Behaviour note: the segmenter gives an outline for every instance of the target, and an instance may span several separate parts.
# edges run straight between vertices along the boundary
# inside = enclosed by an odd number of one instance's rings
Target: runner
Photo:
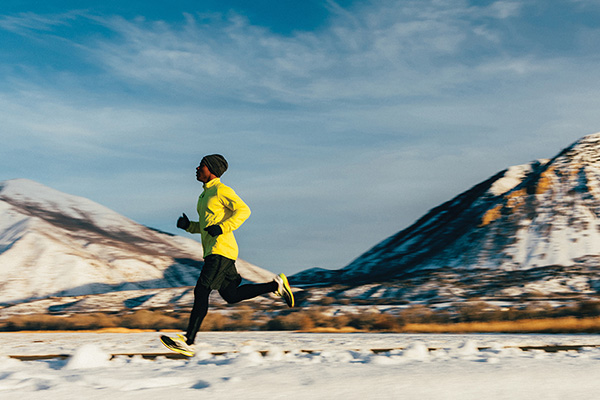
[[[238,247],[233,232],[250,216],[250,209],[232,189],[221,182],[220,178],[229,166],[222,154],[206,155],[196,169],[196,179],[203,183],[204,190],[199,197],[197,208],[200,221],[192,221],[184,214],[177,220],[177,227],[191,233],[200,233],[204,253],[204,265],[194,291],[194,305],[192,309],[186,334],[174,337],[162,336],[161,340],[165,346],[174,351],[190,356],[194,354],[194,342],[203,320],[208,312],[209,296],[212,290],[218,290],[223,299],[231,304],[272,292],[282,297],[290,307],[294,307],[294,297],[286,277],[283,273],[275,277],[274,281],[266,283],[240,285],[242,279],[234,265],[238,255]]]

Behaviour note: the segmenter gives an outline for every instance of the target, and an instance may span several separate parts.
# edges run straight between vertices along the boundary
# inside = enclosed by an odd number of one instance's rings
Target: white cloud
[[[330,26],[315,33],[300,33],[290,37],[278,36],[252,26],[244,19],[236,16],[209,21],[188,15],[185,26],[180,28],[161,23],[152,23],[115,18],[102,21],[106,26],[121,35],[120,40],[101,41],[88,47],[95,59],[112,73],[161,90],[172,90],[192,98],[224,98],[260,104],[274,101],[301,105],[315,101],[371,99],[384,99],[401,94],[429,94],[448,86],[449,80],[461,74],[447,73],[462,64],[457,57],[472,57],[467,54],[473,41],[489,41],[497,45],[501,34],[473,22],[474,11],[461,1],[445,2],[421,2],[376,2],[367,8],[355,10],[350,16],[345,12],[332,19]],[[519,9],[514,3],[498,2],[491,5],[486,13],[497,18],[507,18]],[[463,74],[476,73],[476,69],[464,66]],[[454,57],[449,63],[447,57]]]
[[[496,1],[488,7],[491,16],[502,19],[513,17],[519,15],[522,5],[520,2],[510,1]]]
[[[81,16],[81,13],[76,11],[66,12],[66,13],[50,15],[49,16],[36,14],[32,12],[26,12],[15,15],[0,16],[0,29],[10,31],[15,33],[28,35],[31,31],[50,32],[57,27],[62,26],[68,26],[70,22],[74,21]]]
[[[406,2],[380,1],[357,5],[355,9],[345,10],[330,1],[330,8],[336,12],[329,25],[313,33],[298,33],[292,36],[279,36],[251,25],[245,18],[237,15],[186,15],[185,24],[180,26],[146,20],[87,16],[90,23],[102,25],[118,35],[77,43],[78,49],[87,49],[95,64],[127,85],[141,85],[159,93],[165,93],[191,101],[209,102],[230,101],[264,104],[275,102],[305,106],[318,102],[349,101],[371,102],[384,100],[402,95],[436,95],[450,86],[461,84],[467,75],[477,73],[477,65],[491,62],[473,56],[472,46],[501,46],[503,34],[477,20],[482,16],[504,19],[516,14],[519,8],[516,2],[500,1],[485,7],[471,7],[463,0],[441,1],[419,1]],[[64,23],[82,14],[71,13],[52,17],[24,14],[17,17],[4,17],[6,24],[34,30],[39,23],[47,28]],[[516,66],[507,70],[523,73],[523,69],[509,59]],[[501,58],[505,60],[511,56],[505,53]]]

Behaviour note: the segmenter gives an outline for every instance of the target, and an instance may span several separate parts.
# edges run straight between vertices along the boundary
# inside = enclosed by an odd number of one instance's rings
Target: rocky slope
[[[539,295],[584,293],[597,293],[600,289],[600,219],[600,134],[593,134],[582,138],[549,160],[539,160],[502,171],[427,213],[413,225],[378,244],[341,270],[308,270],[292,277],[295,283],[310,286],[342,284],[368,298],[379,297],[414,300],[439,299],[457,300],[478,296],[499,297],[535,293]]]

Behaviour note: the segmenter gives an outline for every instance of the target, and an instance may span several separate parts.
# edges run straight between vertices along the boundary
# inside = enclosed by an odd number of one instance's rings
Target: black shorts
[[[219,255],[210,255],[205,258],[204,263],[198,283],[209,289],[216,290],[224,289],[233,282],[240,283],[242,279],[235,266],[235,261]]]

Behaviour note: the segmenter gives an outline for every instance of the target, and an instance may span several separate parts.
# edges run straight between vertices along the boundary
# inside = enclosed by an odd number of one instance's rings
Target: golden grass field
[[[333,318],[325,318],[314,312],[301,311],[269,319],[265,318],[253,318],[253,313],[244,313],[227,317],[217,313],[209,314],[202,328],[207,331],[279,330],[288,331],[349,333],[354,332],[438,333],[600,333],[600,317],[577,317],[571,316],[547,318],[525,318],[519,319],[444,323],[425,321],[417,322],[401,321],[396,317],[382,314],[376,315],[362,315],[358,314]],[[128,315],[119,316],[96,313],[65,316],[47,315],[30,315],[16,316],[0,321],[0,331],[90,331],[117,332],[183,330],[187,323],[188,314],[166,315],[164,313],[141,310]]]
[[[567,317],[559,318],[527,319],[508,321],[466,322],[447,324],[423,323],[409,323],[403,326],[399,331],[409,333],[591,333],[600,332],[600,317],[583,318]]]

